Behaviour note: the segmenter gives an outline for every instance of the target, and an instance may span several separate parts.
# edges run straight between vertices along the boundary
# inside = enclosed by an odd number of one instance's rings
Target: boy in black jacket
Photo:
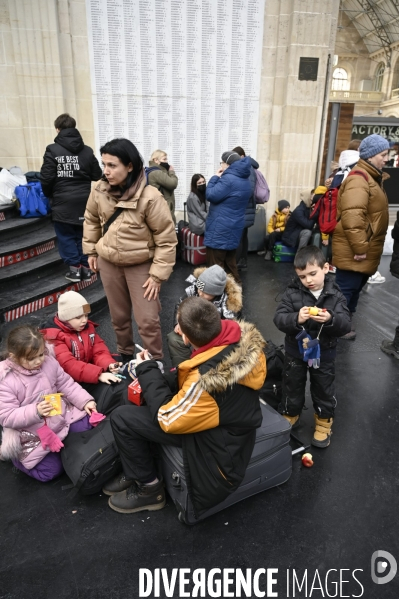
[[[335,392],[335,360],[337,339],[351,330],[350,315],[345,298],[339,288],[328,273],[329,266],[322,251],[314,246],[308,246],[297,252],[294,262],[297,277],[286,289],[275,314],[274,322],[278,329],[285,333],[285,348],[286,352],[284,364],[282,392],[282,414],[294,426],[299,423],[299,418],[305,402],[305,391],[308,369],[310,374],[311,394],[315,412],[315,430],[311,445],[325,448],[330,444],[331,430],[336,403]],[[319,340],[320,360],[304,361],[304,352],[310,340]],[[312,357],[314,358],[318,349],[316,345]],[[315,308],[319,309],[318,314],[312,314]]]

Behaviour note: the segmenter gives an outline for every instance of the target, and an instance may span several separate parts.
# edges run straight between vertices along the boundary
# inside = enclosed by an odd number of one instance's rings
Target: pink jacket
[[[47,424],[57,435],[62,440],[67,436],[70,424],[82,419],[86,414],[83,409],[86,403],[93,398],[62,369],[55,358],[46,356],[40,369],[30,371],[25,369],[8,359],[0,363],[0,424],[4,427],[0,451],[2,459],[18,459],[27,469],[31,469],[41,461],[49,452],[43,448],[38,437],[35,433],[44,423],[37,413],[37,404],[41,401],[44,394],[59,392],[65,394],[62,398],[62,415],[47,417]]]

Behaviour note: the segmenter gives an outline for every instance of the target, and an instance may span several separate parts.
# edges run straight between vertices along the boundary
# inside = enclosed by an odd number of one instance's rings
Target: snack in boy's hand
[[[43,395],[43,399],[49,402],[53,405],[53,408],[50,413],[49,416],[54,416],[63,414],[62,413],[62,402],[61,397],[64,393],[52,393],[54,394]]]
[[[327,310],[324,308],[321,309],[315,306],[316,307],[310,307],[309,310],[309,314],[312,315],[317,315],[322,312],[324,312]]]

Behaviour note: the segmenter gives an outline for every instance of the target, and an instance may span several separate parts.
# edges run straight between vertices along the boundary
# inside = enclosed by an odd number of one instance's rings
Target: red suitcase
[[[192,233],[188,227],[181,228],[182,250],[182,259],[187,262],[195,266],[200,265],[206,263],[206,248],[204,244],[204,236],[200,236],[196,234]]]

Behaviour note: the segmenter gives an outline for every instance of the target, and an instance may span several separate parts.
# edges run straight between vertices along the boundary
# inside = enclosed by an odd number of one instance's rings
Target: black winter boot
[[[127,489],[110,497],[108,503],[110,508],[120,513],[133,513],[146,510],[151,511],[161,510],[164,507],[166,502],[162,479],[156,483],[151,485],[136,482]]]
[[[134,481],[130,479],[127,479],[123,472],[117,475],[106,483],[101,491],[106,495],[111,496],[121,492],[127,489],[132,485]]]
[[[70,281],[73,282],[80,282],[81,280],[81,274],[80,267],[73,266],[69,266],[69,271],[65,274],[65,278]]]
[[[81,280],[84,281],[89,281],[93,275],[94,274],[89,267],[88,267],[81,265],[80,274],[81,272]]]

